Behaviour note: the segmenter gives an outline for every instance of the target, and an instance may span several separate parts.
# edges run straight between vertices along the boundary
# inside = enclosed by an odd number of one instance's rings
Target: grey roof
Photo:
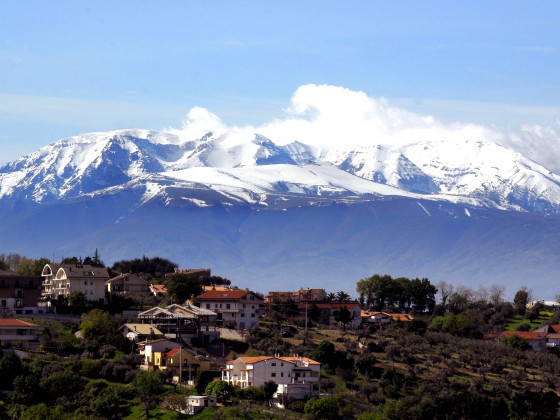
[[[91,278],[102,279],[106,280],[110,278],[109,274],[106,268],[98,267],[94,267],[89,265],[71,264],[64,264],[50,263],[46,265],[48,265],[51,269],[54,275],[61,269],[65,271],[67,278],[72,279],[87,278]],[[46,269],[44,267],[43,271]]]
[[[161,315],[167,316],[171,318],[187,318],[194,319],[200,316],[218,316],[215,312],[188,304],[181,305],[179,304],[173,304],[165,308],[155,307],[147,310],[138,314],[138,318],[147,317],[152,317],[156,316]]]

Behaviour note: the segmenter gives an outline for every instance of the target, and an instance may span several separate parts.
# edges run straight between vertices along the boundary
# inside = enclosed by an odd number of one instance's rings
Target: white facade
[[[108,271],[103,268],[92,267],[87,265],[69,265],[47,264],[44,268],[42,274],[43,280],[42,284],[44,288],[43,292],[43,296],[51,299],[55,299],[59,296],[63,296],[67,297],[72,291],[78,290],[84,293],[86,300],[105,303],[105,281],[109,279]]]
[[[260,305],[264,303],[264,300],[254,293],[249,291],[238,291],[207,291],[197,298],[201,308],[213,311],[218,314],[218,319],[224,323],[229,322],[234,322],[237,329],[241,329],[250,328],[259,324]]]
[[[215,396],[189,396],[187,399],[187,407],[186,414],[192,415],[197,413],[205,408],[210,407],[217,407],[217,400]]]
[[[222,372],[222,380],[226,381],[232,385],[240,386],[242,388],[263,386],[267,381],[273,381],[279,385],[277,394],[288,395],[293,396],[297,388],[297,394],[303,398],[308,398],[319,394],[320,375],[320,363],[304,357],[277,357],[264,356],[262,357],[240,357],[227,363],[227,367]]]

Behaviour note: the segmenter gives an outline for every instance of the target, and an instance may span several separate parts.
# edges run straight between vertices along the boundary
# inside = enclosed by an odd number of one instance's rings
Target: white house
[[[230,322],[234,323],[236,328],[241,329],[250,328],[259,324],[260,305],[264,305],[264,299],[254,292],[247,290],[209,290],[198,296],[195,300],[204,309],[210,310],[218,314],[218,321],[222,320],[222,323]]]
[[[305,357],[294,356],[290,357],[270,356],[260,356],[258,357],[241,357],[227,362],[226,369],[222,370],[222,380],[226,381],[232,385],[236,385],[242,388],[263,386],[266,381],[273,381],[279,385],[276,396],[279,400],[283,396],[290,396],[297,399],[304,399],[319,395],[320,375],[320,363]]]
[[[208,407],[217,407],[217,400],[215,396],[189,396],[187,399],[187,407],[186,414],[192,415],[197,413]]]
[[[44,279],[42,283],[43,287],[43,298],[55,299],[59,296],[63,296],[67,297],[71,292],[77,290],[83,292],[87,300],[101,303],[105,303],[105,283],[110,277],[106,268],[94,267],[89,265],[73,264],[63,264],[49,263],[43,268],[42,275]]]

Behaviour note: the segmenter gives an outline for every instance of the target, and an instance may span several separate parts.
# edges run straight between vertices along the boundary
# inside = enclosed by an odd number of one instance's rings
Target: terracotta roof
[[[484,334],[483,337],[484,340],[493,340],[497,338],[499,334],[493,333],[486,333],[488,334]]]
[[[516,335],[522,338],[529,340],[541,340],[545,338],[546,338],[547,333],[543,332],[532,332],[512,331],[505,331],[500,334],[500,337],[505,336],[509,336]]]
[[[257,363],[263,361],[268,360],[274,358],[271,356],[261,356],[253,357],[241,356],[240,358],[244,363],[249,364]]]
[[[246,295],[250,294],[254,294],[254,292],[245,290],[229,290],[223,291],[215,290],[211,290],[203,293],[196,298],[198,300],[218,300],[222,299],[224,300],[239,299]]]
[[[211,285],[213,286],[203,286],[203,290],[206,291],[210,291],[214,290],[219,291],[225,291],[230,290],[228,287],[224,286],[217,286]]]
[[[170,357],[175,355],[180,352],[180,349],[174,349],[172,350],[171,350],[167,353],[166,354],[167,357]],[[183,353],[186,353],[188,352],[185,352],[183,349]]]
[[[555,332],[553,333],[560,333],[560,325],[548,325],[549,329],[549,331],[551,330]]]
[[[167,289],[164,285],[158,284],[152,284],[151,283],[150,288],[158,292],[163,293],[167,293]]]
[[[0,319],[0,327],[33,327],[42,328],[39,325],[24,321],[16,319]]]
[[[322,363],[313,360],[306,357],[280,357],[280,359],[293,363],[296,363],[297,361],[301,361],[305,362],[309,364],[314,364],[319,365]]]

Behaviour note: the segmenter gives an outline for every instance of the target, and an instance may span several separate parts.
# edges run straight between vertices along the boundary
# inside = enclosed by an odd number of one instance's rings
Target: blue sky
[[[304,84],[327,84],[365,92],[369,97],[385,98],[392,105],[447,122],[470,122],[498,127],[515,127],[525,124],[553,125],[560,116],[560,3],[549,1],[532,2],[368,1],[290,1],[274,2],[252,1],[52,1],[3,1],[0,5],[0,163],[4,163],[67,136],[85,132],[137,127],[159,129],[178,126],[191,108],[201,106],[218,115],[227,124],[262,124],[283,116],[295,91]]]

